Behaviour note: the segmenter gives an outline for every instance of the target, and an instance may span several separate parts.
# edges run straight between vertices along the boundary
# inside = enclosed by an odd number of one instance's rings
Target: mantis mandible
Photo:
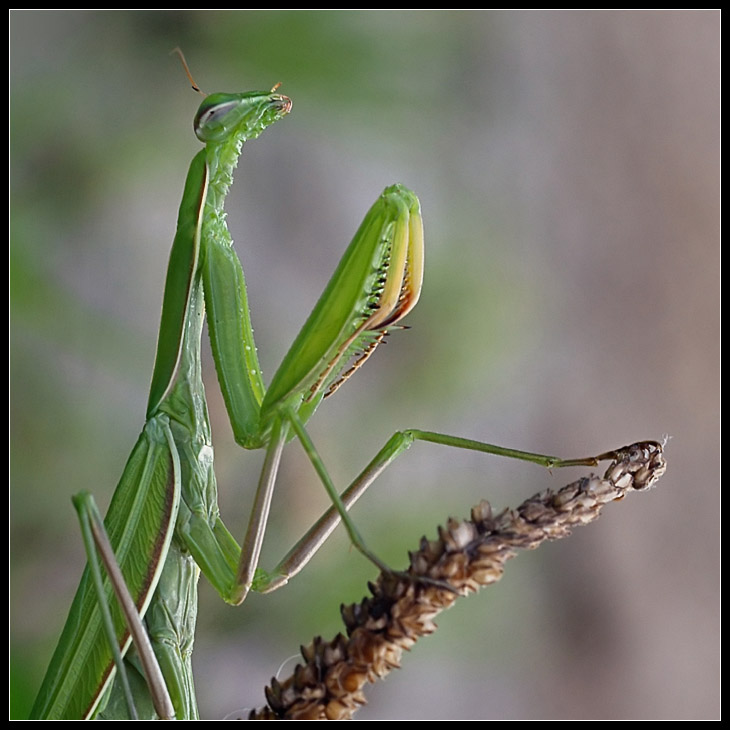
[[[193,129],[204,147],[192,160],[186,181],[167,273],[158,341],[145,424],[114,493],[103,527],[139,616],[143,617],[178,719],[198,718],[190,660],[196,616],[198,576],[201,570],[226,602],[240,604],[250,590],[266,592],[279,588],[301,570],[341,519],[355,547],[383,570],[389,570],[364,544],[346,511],[391,462],[417,440],[523,459],[548,467],[594,464],[602,457],[564,460],[429,431],[397,431],[357,478],[340,496],[304,426],[324,398],[334,392],[369,356],[419,300],[424,268],[423,228],[418,197],[401,184],[387,187],[366,215],[322,295],[267,388],[259,366],[248,307],[244,275],[225,222],[224,203],[243,144],[291,112],[291,100],[275,90],[268,92],[206,95],[196,115]],[[33,719],[94,718],[107,707],[108,716],[118,716],[115,662],[99,604],[109,602],[119,654],[123,657],[131,642],[124,615],[114,599],[110,580],[96,590],[87,566],[31,715]],[[265,449],[265,458],[247,530],[240,548],[219,517],[210,430],[201,372],[201,333],[206,317],[216,370],[235,440],[245,449]],[[271,572],[260,571],[258,564],[279,462],[286,442],[298,438],[334,504]],[[85,498],[78,499],[82,514],[91,509]]]

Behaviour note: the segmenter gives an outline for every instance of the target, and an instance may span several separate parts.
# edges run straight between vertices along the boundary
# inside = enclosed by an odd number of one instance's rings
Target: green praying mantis
[[[416,440],[523,459],[548,467],[594,464],[603,457],[563,460],[439,433],[412,429],[395,433],[348,488],[339,494],[305,427],[322,400],[336,391],[365,361],[419,300],[424,270],[424,241],[420,204],[416,195],[400,183],[386,188],[369,210],[320,298],[267,388],[263,379],[254,342],[243,271],[225,222],[224,204],[243,145],[291,111],[292,102],[274,87],[273,91],[206,95],[195,117],[194,131],[204,147],[193,159],[186,180],[167,272],[156,356],[144,425],[113,496],[102,528],[89,495],[75,497],[90,559],[33,709],[31,719],[76,719],[136,717],[198,718],[191,664],[192,644],[196,618],[198,576],[202,572],[226,602],[239,605],[250,591],[275,591],[299,572],[342,520],[354,546],[383,571],[389,568],[365,545],[347,511],[381,473]],[[265,449],[265,457],[249,521],[241,547],[224,525],[218,511],[209,420],[201,372],[201,334],[206,319],[219,383],[235,439],[245,449]],[[298,438],[334,505],[271,571],[260,570],[258,563],[283,446]],[[95,561],[98,549],[110,578],[102,578]],[[136,652],[128,652],[133,636]],[[132,602],[122,609],[125,595]],[[146,669],[149,661],[160,671]]]

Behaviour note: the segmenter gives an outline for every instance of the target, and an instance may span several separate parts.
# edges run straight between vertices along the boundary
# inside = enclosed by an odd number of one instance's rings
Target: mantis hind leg
[[[614,457],[614,450],[596,456],[573,459],[562,459],[557,457],[512,449],[477,441],[435,432],[412,429],[394,433],[368,465],[347,489],[333,499],[334,503],[296,544],[268,576],[266,582],[258,588],[263,592],[270,592],[284,585],[307,564],[344,517],[345,524],[352,539],[354,530],[356,537],[353,542],[360,549],[357,539],[361,540],[350,519],[346,516],[347,512],[377,478],[405,451],[417,440],[517,459],[534,463],[549,469],[583,465],[594,466],[600,462]],[[300,424],[294,427],[308,452],[306,433]],[[372,558],[369,550],[361,551],[379,567],[383,568],[381,561]],[[319,457],[310,456],[317,470]]]

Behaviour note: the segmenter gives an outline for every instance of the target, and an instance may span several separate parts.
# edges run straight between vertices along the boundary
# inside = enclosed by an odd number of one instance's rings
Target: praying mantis
[[[91,499],[85,494],[74,499],[84,524],[95,524],[96,546],[108,534],[107,571],[118,565],[121,574],[101,581],[94,578],[93,544],[88,543],[89,561],[30,718],[35,719],[126,718],[139,709],[152,717],[198,718],[190,659],[197,611],[197,582],[201,571],[226,602],[240,605],[251,590],[267,592],[280,588],[297,575],[341,520],[354,546],[383,571],[390,570],[365,544],[347,511],[378,476],[416,440],[517,458],[549,467],[595,464],[600,457],[567,460],[504,448],[464,438],[414,429],[395,432],[350,486],[339,494],[305,426],[323,399],[333,394],[368,358],[416,304],[421,291],[424,267],[424,239],[419,199],[400,183],[386,188],[369,210],[315,307],[266,388],[256,352],[243,272],[225,222],[224,204],[243,145],[291,112],[292,101],[274,88],[270,91],[206,95],[195,117],[194,131],[204,147],[193,159],[186,180],[166,278],[157,350],[144,426],[118,484],[101,529]],[[235,440],[245,449],[264,449],[265,457],[247,529],[240,547],[219,517],[210,428],[202,378],[201,339],[204,320],[208,327],[215,367]],[[271,571],[262,571],[258,565],[278,469],[285,444],[294,438],[299,441],[334,504]],[[136,664],[156,657],[162,675],[158,683],[142,679],[132,701],[122,699],[123,682],[134,681],[136,669],[119,664],[131,644],[129,621],[144,618],[143,638],[135,638]],[[128,591],[133,608],[122,610],[114,591]],[[134,707],[145,705],[147,681],[154,708]],[[111,624],[103,621],[108,606]],[[168,692],[171,704],[159,699]]]

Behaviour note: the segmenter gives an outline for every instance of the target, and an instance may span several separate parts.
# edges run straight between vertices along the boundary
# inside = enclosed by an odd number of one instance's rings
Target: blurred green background
[[[154,353],[165,268],[187,165],[199,147],[190,127],[198,103],[170,50],[181,45],[199,85],[208,92],[281,87],[293,100],[293,114],[246,147],[228,205],[230,227],[246,271],[260,357],[269,377],[304,320],[367,208],[386,184],[402,181],[421,196],[427,235],[427,271],[423,297],[407,324],[311,421],[313,436],[338,483],[347,484],[396,428],[416,426],[564,456],[582,455],[667,434],[669,471],[657,490],[608,507],[599,523],[509,564],[503,582],[457,605],[439,619],[440,630],[405,657],[402,669],[372,688],[359,719],[719,719],[720,591],[720,14],[709,11],[10,11],[10,563],[11,717],[25,717],[67,613],[84,558],[69,495],[90,488],[105,507],[141,427]],[[263,703],[263,686],[301,643],[340,631],[338,605],[360,599],[374,571],[338,534],[290,586],[270,596],[252,596],[240,610],[224,606],[203,579],[195,665],[202,715],[212,720]],[[356,505],[355,516],[371,547],[395,567],[406,564],[406,553],[450,514],[462,516],[483,496],[499,509],[578,475],[418,444]],[[263,560],[270,567],[327,504],[323,492],[297,447],[286,454]],[[232,440],[209,358],[207,380],[223,515],[234,534],[242,534],[261,455],[242,453]]]

